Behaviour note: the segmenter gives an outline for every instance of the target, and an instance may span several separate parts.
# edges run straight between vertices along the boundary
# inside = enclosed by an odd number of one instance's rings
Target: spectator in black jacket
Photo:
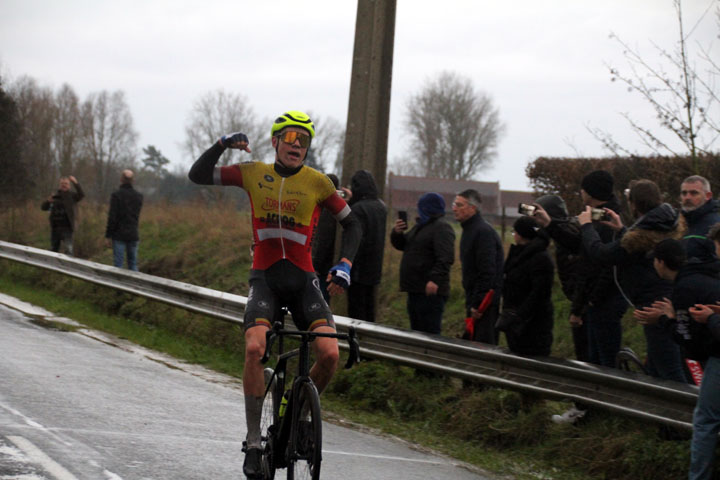
[[[720,222],[720,213],[718,213],[718,202],[712,198],[710,183],[704,177],[696,175],[685,178],[681,185],[681,211],[687,222],[688,230],[684,240],[688,258],[697,258],[702,261],[708,261],[716,258],[714,244],[706,235],[712,226]]]
[[[330,303],[330,295],[327,289],[328,285],[327,280],[328,271],[335,265],[335,246],[338,223],[333,214],[327,209],[323,208],[320,214],[314,234],[314,239],[312,243],[312,261],[314,269],[317,275],[323,297],[328,304]],[[333,183],[337,190],[339,187],[339,180],[337,175],[331,173],[327,175]],[[343,198],[347,197],[347,192],[343,191]]]
[[[587,361],[609,367],[615,367],[617,354],[621,346],[622,336],[621,320],[627,308],[627,304],[614,282],[612,267],[601,263],[592,258],[591,252],[582,246],[582,235],[578,238],[581,244],[569,321],[571,325],[579,327],[585,326],[588,344],[587,351]],[[587,208],[600,210],[609,209],[616,213],[620,211],[620,206],[614,193],[614,179],[609,172],[602,170],[595,170],[584,176],[581,182],[581,197]],[[586,414],[585,406],[577,404],[561,415],[553,415],[552,420],[557,423],[574,423]],[[591,226],[602,245],[614,241],[614,231],[600,222],[592,222]],[[573,245],[566,229],[563,233],[565,245]]]
[[[571,308],[571,324],[587,323],[588,347],[588,357],[590,362],[609,367],[614,367],[616,363],[616,356],[621,346],[622,333],[621,320],[627,308],[627,304],[614,282],[612,266],[597,260],[588,248],[582,248],[582,262]],[[613,191],[614,181],[610,173],[603,170],[596,170],[586,175],[581,182],[581,195],[586,206],[590,208],[611,210],[616,213],[620,212],[620,206]],[[614,241],[615,232],[609,227],[601,222],[593,221],[588,228],[592,229],[601,243],[606,245]]]
[[[610,209],[604,209],[610,220],[600,222],[619,232],[621,238],[605,245],[599,238],[591,223],[592,213],[589,207],[578,216],[582,231],[584,248],[593,260],[603,264],[617,266],[617,276],[625,298],[635,309],[641,310],[652,305],[655,301],[671,295],[672,283],[659,277],[655,271],[650,253],[659,242],[667,238],[681,239],[686,231],[684,218],[668,204],[662,202],[662,196],[657,185],[649,180],[632,181],[629,190],[629,204],[633,213],[638,219],[629,229],[624,229],[620,216]],[[651,375],[661,378],[681,382],[687,381],[682,364],[682,356],[678,345],[673,341],[672,336],[658,325],[643,325],[647,344],[648,370]]]
[[[127,256],[127,268],[134,271],[138,271],[137,262],[137,255],[139,240],[139,233],[138,228],[140,212],[143,204],[143,195],[136,191],[132,186],[134,175],[131,170],[122,170],[120,188],[111,194],[109,211],[105,235],[107,247],[112,243],[114,263],[115,267],[122,268],[125,256]]]
[[[53,252],[59,252],[61,243],[64,245],[64,254],[73,255],[73,235],[75,227],[77,215],[77,203],[84,198],[84,193],[80,185],[74,176],[60,177],[58,191],[41,204],[41,209],[45,211],[49,210],[50,214],[49,218],[51,226],[51,247]],[[71,191],[71,185],[74,186],[75,192]]]
[[[400,290],[408,293],[407,306],[412,329],[437,334],[441,333],[443,310],[450,293],[450,268],[454,260],[454,251],[455,235],[452,227],[444,220],[445,204],[443,197],[433,192],[421,195],[417,205],[419,215],[413,228],[406,232],[408,227],[405,221],[397,219],[390,236],[393,247],[403,252],[400,268]]]
[[[715,314],[715,310],[720,311],[720,262],[716,259],[701,263],[695,256],[685,263],[685,253],[682,242],[672,239],[666,239],[656,245],[654,252],[654,266],[659,276],[674,283],[671,301],[664,299],[656,302],[644,311],[636,311],[636,318],[649,324],[657,322],[671,330],[688,357],[700,361],[704,368],[704,372],[693,419],[693,433],[691,449],[690,479],[712,479],[713,465],[718,435],[720,431],[720,315]],[[711,230],[709,236],[716,239],[714,245],[720,251],[720,224]]]
[[[504,259],[504,251],[500,237],[494,228],[482,218],[480,211],[481,196],[476,190],[468,189],[457,194],[452,206],[455,219],[460,222],[463,230],[460,243],[460,259],[462,266],[462,281],[465,292],[466,317],[473,319],[472,340],[497,345],[497,335],[494,327],[498,317],[501,296]],[[486,297],[492,300],[480,311],[479,309]]]
[[[579,279],[583,272],[584,264],[581,255],[581,241],[580,226],[575,217],[570,217],[565,201],[557,195],[545,195],[538,198],[535,204],[537,208],[533,215],[537,222],[544,228],[554,242],[556,266],[563,293],[570,302],[574,302],[579,284]],[[587,324],[582,321],[583,309],[577,309],[574,313],[571,309],[569,321],[572,333],[576,359],[585,362],[589,362]]]
[[[546,356],[550,355],[553,338],[553,306],[551,297],[554,274],[553,263],[547,251],[549,239],[546,233],[532,217],[525,216],[517,219],[513,226],[515,244],[511,246],[504,267],[503,296],[503,310],[497,325],[499,330],[504,331],[510,350],[516,354]]]
[[[359,220],[362,226],[362,237],[351,270],[351,283],[348,289],[348,317],[375,322],[376,291],[381,279],[386,233],[387,208],[382,200],[378,198],[378,190],[372,174],[366,170],[359,170],[352,176],[350,189],[352,195],[348,203]]]

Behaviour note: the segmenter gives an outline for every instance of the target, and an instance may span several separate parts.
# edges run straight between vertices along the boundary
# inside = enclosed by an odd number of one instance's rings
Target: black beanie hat
[[[598,200],[605,201],[610,200],[613,195],[613,178],[611,174],[604,170],[596,170],[587,174],[580,183],[583,190],[592,197]]]
[[[524,238],[530,240],[534,239],[538,234],[540,227],[534,218],[529,216],[522,216],[514,222],[513,229],[516,232]]]

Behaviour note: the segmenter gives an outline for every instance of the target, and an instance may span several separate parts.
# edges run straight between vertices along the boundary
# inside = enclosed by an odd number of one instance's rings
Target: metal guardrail
[[[408,366],[440,372],[448,375],[549,398],[575,401],[590,406],[683,429],[692,429],[692,412],[697,399],[697,387],[570,360],[515,356],[504,348],[381,325],[335,315],[337,330],[346,331],[351,325],[358,332],[362,356],[394,361]],[[222,320],[241,324],[247,298],[137,272],[121,269],[39,249],[0,241],[0,258],[57,272],[97,284],[141,296]]]

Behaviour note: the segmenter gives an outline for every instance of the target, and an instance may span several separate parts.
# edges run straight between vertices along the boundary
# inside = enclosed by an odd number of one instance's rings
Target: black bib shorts
[[[282,308],[287,307],[297,328],[302,331],[308,331],[323,326],[335,327],[332,313],[321,292],[318,279],[314,272],[305,272],[287,260],[280,260],[266,270],[251,270],[249,281],[250,289],[244,317],[244,326],[245,330],[261,325],[271,329],[273,323],[282,318]]]

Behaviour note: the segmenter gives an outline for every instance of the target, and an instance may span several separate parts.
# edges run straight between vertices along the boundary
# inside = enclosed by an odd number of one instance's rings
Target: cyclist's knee
[[[258,325],[251,328],[247,329],[245,333],[245,355],[246,361],[253,362],[260,362],[265,350],[266,343],[265,336],[267,329],[260,325]]]
[[[322,339],[318,338],[317,340],[323,340],[318,342],[316,350],[316,361],[325,368],[328,369],[334,370],[339,361],[339,351],[337,343],[334,339]]]

